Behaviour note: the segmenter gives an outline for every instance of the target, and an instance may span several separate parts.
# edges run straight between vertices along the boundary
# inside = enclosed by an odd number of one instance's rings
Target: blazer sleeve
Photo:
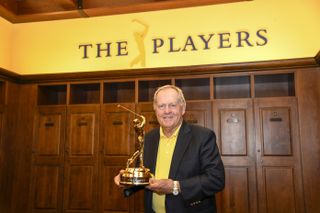
[[[181,166],[181,172],[185,176],[181,176],[179,182],[180,182],[181,194],[183,198],[186,202],[191,202],[200,201],[213,196],[224,188],[225,182],[225,174],[224,167],[219,151],[218,147],[216,143],[216,138],[215,133],[211,130],[204,128],[196,127],[193,131],[190,144],[186,154],[186,159],[190,158],[187,162],[181,162],[183,166]],[[189,171],[184,174],[184,170]],[[191,160],[190,155],[192,155]]]

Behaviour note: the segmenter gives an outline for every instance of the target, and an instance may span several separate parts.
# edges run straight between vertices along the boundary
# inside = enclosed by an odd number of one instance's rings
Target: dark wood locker
[[[301,159],[298,123],[299,124],[296,98],[286,97],[281,98],[261,99],[254,100],[257,159],[258,205],[260,213],[269,212],[279,213],[282,212],[304,212],[301,163]]]
[[[32,172],[30,204],[32,212],[50,213],[53,212],[62,212],[63,192],[63,179],[64,157],[65,132],[66,126],[66,106],[51,106],[49,107],[38,107],[35,117],[34,139],[32,151],[33,153],[33,160],[31,172]]]
[[[251,213],[257,212],[257,193],[255,155],[254,129],[252,99],[225,99],[223,100],[215,100],[213,103],[213,116],[214,128],[217,137],[217,141],[224,164],[225,168],[226,180],[225,189],[218,194],[217,205],[218,203],[218,211],[223,213],[228,212]]]
[[[63,171],[63,166],[59,164],[37,164],[32,166],[32,180],[31,185],[32,195],[32,199],[31,203],[32,207],[32,212],[39,213],[49,213],[56,212],[54,213],[62,212],[62,201]]]
[[[3,128],[5,113],[5,107],[0,105],[0,165],[3,165],[4,159],[3,160],[4,156],[4,149],[2,139],[3,141]],[[1,175],[0,176],[0,182],[2,177],[3,172],[0,171]],[[2,183],[1,181],[0,183]]]
[[[68,212],[83,211],[92,213],[97,212],[98,204],[98,150],[100,118],[100,105],[74,105],[68,107],[67,114],[67,128],[65,153],[64,176],[64,201],[63,206],[64,212]]]
[[[5,149],[3,139],[3,133],[5,118],[5,106],[1,106],[0,104],[0,190],[3,192],[4,192],[4,186],[3,181],[4,183],[6,173],[5,164]],[[3,193],[0,196],[0,200],[1,200],[5,197],[5,193]],[[0,206],[0,211],[5,209],[5,206]]]
[[[100,147],[101,153],[101,173],[100,186],[101,212],[105,213],[112,212],[131,212],[133,209],[129,206],[132,206],[133,198],[124,198],[122,191],[114,184],[113,177],[117,175],[121,169],[125,169],[126,167],[127,159],[135,152],[135,135],[132,122],[135,117],[134,114],[122,108],[117,107],[117,104],[107,104],[102,107],[102,118],[101,135],[102,135]],[[135,104],[128,104],[123,103],[122,105],[130,110],[135,111]]]

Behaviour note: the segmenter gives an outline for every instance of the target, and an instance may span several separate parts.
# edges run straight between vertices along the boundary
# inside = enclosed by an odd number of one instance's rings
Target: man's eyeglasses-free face
[[[171,110],[173,110],[177,108],[178,104],[179,103],[170,103],[168,104],[162,104],[156,105],[158,110],[162,110],[161,111],[166,109],[167,108]]]

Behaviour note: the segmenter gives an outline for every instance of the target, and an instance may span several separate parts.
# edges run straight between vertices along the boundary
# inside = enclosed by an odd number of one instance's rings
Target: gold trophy
[[[150,171],[150,169],[144,167],[143,158],[144,139],[144,135],[145,133],[144,128],[146,121],[145,117],[136,113],[125,107],[121,105],[117,106],[120,107],[138,116],[138,118],[133,119],[133,124],[135,132],[136,132],[138,144],[138,149],[132,156],[132,157],[127,160],[127,163],[125,171],[120,175],[120,184],[123,185],[131,186],[136,185],[148,185],[149,183],[149,179],[153,176]]]

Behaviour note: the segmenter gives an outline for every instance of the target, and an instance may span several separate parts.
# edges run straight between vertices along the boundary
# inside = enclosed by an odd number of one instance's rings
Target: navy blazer
[[[215,194],[223,189],[225,184],[225,176],[223,164],[216,141],[215,133],[210,129],[195,125],[193,125],[183,122],[177,140],[173,155],[168,179],[179,180],[181,192],[177,197],[171,194],[167,194],[165,200],[166,213],[188,213],[186,212],[203,213],[208,212],[212,213],[216,212]],[[152,130],[145,135],[144,150],[144,163],[145,167],[149,168],[154,175],[155,171],[160,135],[160,127]],[[145,212],[149,213],[153,212],[152,207],[152,191],[145,189]]]

